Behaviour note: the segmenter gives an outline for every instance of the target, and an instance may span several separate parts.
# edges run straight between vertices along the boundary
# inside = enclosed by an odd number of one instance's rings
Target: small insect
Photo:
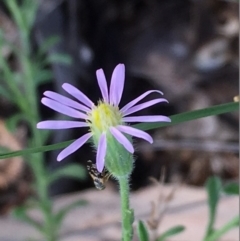
[[[111,174],[104,168],[102,173],[98,172],[98,171],[95,164],[90,160],[88,160],[87,163],[87,169],[90,175],[93,180],[94,184],[96,188],[96,189],[100,190],[104,190],[106,186],[105,185],[109,178]]]

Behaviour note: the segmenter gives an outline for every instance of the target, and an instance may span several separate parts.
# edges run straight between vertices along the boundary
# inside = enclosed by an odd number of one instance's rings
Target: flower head
[[[92,140],[97,151],[96,160],[96,165],[99,172],[103,170],[107,156],[107,152],[111,149],[112,153],[120,146],[123,150],[130,154],[134,153],[134,148],[132,142],[131,136],[141,138],[151,143],[154,141],[148,133],[128,125],[127,123],[136,122],[171,122],[170,118],[162,115],[146,116],[135,116],[129,117],[129,115],[153,105],[162,102],[169,102],[163,98],[159,98],[139,104],[137,103],[139,102],[148,95],[154,92],[158,93],[162,95],[163,93],[157,90],[151,90],[144,93],[124,106],[123,108],[119,109],[119,105],[123,92],[125,77],[125,68],[124,64],[119,64],[114,69],[111,80],[110,89],[108,90],[106,78],[102,69],[96,71],[97,80],[102,94],[102,100],[96,105],[83,93],[75,87],[67,83],[62,84],[62,88],[77,100],[74,100],[51,91],[44,92],[45,97],[42,98],[41,103],[58,112],[77,119],[77,121],[58,120],[42,121],[37,124],[37,128],[42,129],[63,129],[87,127],[89,129],[88,133],[80,137],[59,153],[57,160],[60,161],[77,150],[90,139]],[[111,147],[112,143],[116,143],[114,147]]]

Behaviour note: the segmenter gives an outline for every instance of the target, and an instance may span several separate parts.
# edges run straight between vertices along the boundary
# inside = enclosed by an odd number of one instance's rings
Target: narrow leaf
[[[0,97],[3,97],[10,101],[12,101],[12,99],[10,93],[4,88],[2,87],[4,86],[0,86]]]
[[[55,144],[49,145],[38,147],[31,148],[27,148],[23,150],[16,151],[5,153],[0,154],[0,159],[5,159],[11,157],[23,155],[26,155],[36,153],[49,151],[63,148],[67,146],[73,142],[75,140],[71,140],[67,141]]]
[[[213,226],[215,221],[217,207],[220,195],[221,187],[221,179],[215,176],[208,178],[208,179],[206,183],[206,187],[208,195],[209,216],[209,220],[206,235],[206,237],[210,235],[213,230]]]
[[[58,63],[66,65],[70,65],[72,62],[72,60],[70,56],[66,54],[54,53],[50,55],[47,60],[48,63]]]
[[[138,223],[137,230],[138,235],[139,239],[139,241],[149,241],[149,235],[146,227],[144,223],[140,220]]]
[[[184,231],[185,229],[185,227],[180,225],[178,226],[174,226],[176,227],[171,228],[165,232],[158,238],[157,239],[156,241],[165,241],[168,237],[176,235]]]
[[[50,183],[57,180],[58,179],[64,177],[70,177],[75,179],[79,179],[82,180],[86,178],[86,171],[81,165],[77,164],[69,164],[56,170],[51,174],[50,173],[49,179],[49,183]]]
[[[44,54],[46,54],[48,50],[58,43],[59,43],[60,39],[59,36],[52,36],[48,38],[41,44],[41,45],[37,54],[39,57]]]
[[[25,114],[21,113],[16,113],[18,114],[15,114],[7,119],[6,120],[5,122],[7,129],[11,131],[12,132],[14,132],[16,129],[19,122],[23,120],[27,122],[28,124],[29,120],[28,118]]]
[[[71,204],[64,207],[60,210],[57,213],[54,218],[55,220],[55,224],[57,228],[60,228],[60,226],[65,216],[73,209],[77,207],[82,206],[87,204],[87,202],[83,200],[78,200],[78,201],[71,203]]]
[[[221,239],[221,237],[232,229],[235,228],[239,228],[239,216],[236,216],[222,227],[215,231],[208,237],[203,240],[206,241],[217,241]]]
[[[217,115],[234,111],[237,111],[239,107],[239,103],[233,102],[234,103],[229,103],[215,106],[207,108],[194,111],[187,112],[175,115],[170,116],[170,117],[172,121],[171,123],[143,123],[135,125],[132,126],[134,127],[143,130],[149,130],[158,128],[166,126],[178,124],[183,122],[188,121],[213,115]],[[43,152],[59,149],[63,148],[72,143],[75,140],[69,140],[71,141],[67,141],[55,144],[43,146],[39,147],[29,148],[19,151],[11,152],[0,154],[0,159],[3,159],[16,156],[34,153]]]
[[[26,207],[22,206],[18,206],[20,207],[15,207],[12,212],[12,215],[16,218],[25,222],[26,223],[27,223],[32,226],[36,229],[41,232],[43,232],[43,228],[42,225],[32,218],[25,212],[27,211]]]
[[[171,122],[172,123],[155,122],[157,123],[141,123],[133,126],[136,128],[143,130],[149,130],[158,128],[168,126],[174,125],[193,120],[210,116],[217,115],[240,110],[239,109],[239,103],[237,102],[232,102],[224,104],[223,104],[210,107],[198,110],[196,110],[170,116]]]
[[[223,188],[223,192],[228,195],[239,195],[239,184],[237,183],[228,183],[230,184],[226,184]]]
[[[27,29],[30,31],[33,25],[36,18],[36,12],[38,5],[38,1],[26,0],[24,0],[21,6],[21,7],[20,11],[22,12],[22,16],[24,21],[24,23]]]
[[[52,71],[48,70],[40,70],[35,77],[36,86],[37,85],[44,84],[50,82],[53,77],[53,75]]]

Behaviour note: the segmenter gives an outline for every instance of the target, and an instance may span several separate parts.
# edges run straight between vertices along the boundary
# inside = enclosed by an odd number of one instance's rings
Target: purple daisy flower
[[[64,129],[85,127],[89,127],[89,132],[76,140],[58,154],[57,160],[60,161],[77,150],[91,138],[97,147],[96,164],[98,171],[102,172],[104,165],[108,144],[108,135],[112,135],[129,153],[134,153],[134,147],[125,134],[135,137],[141,138],[151,143],[154,141],[148,133],[130,126],[126,123],[137,122],[171,122],[170,118],[162,115],[146,116],[135,116],[129,117],[129,115],[146,108],[161,102],[169,102],[163,98],[159,98],[139,104],[136,104],[151,93],[156,92],[162,95],[163,93],[157,90],[151,90],[144,93],[120,109],[118,106],[122,96],[125,78],[125,68],[124,64],[118,64],[113,71],[109,92],[108,90],[106,78],[102,69],[96,71],[97,80],[102,94],[103,100],[96,105],[83,93],[75,87],[67,83],[63,83],[62,87],[65,91],[75,98],[77,101],[61,95],[55,92],[49,91],[44,92],[45,97],[42,98],[41,102],[45,105],[54,110],[67,116],[78,119],[77,121],[57,120],[42,121],[37,124],[37,128],[42,129]]]

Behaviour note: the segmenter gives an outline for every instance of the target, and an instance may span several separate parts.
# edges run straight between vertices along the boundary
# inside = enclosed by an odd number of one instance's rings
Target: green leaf
[[[15,82],[15,77],[16,77],[15,73],[11,70],[9,65],[8,64],[6,59],[0,54],[0,72],[2,69],[3,79],[8,89],[10,94],[11,94],[11,98],[12,102],[17,103],[15,104],[19,106],[19,108],[23,110],[25,107],[27,102],[22,93],[21,89],[19,89]],[[11,0],[10,2],[12,2]]]
[[[47,53],[48,50],[58,43],[59,43],[60,39],[60,37],[58,36],[52,36],[48,38],[41,44],[41,45],[39,49],[37,54],[39,58],[41,55],[42,57],[42,55]]]
[[[237,183],[228,183],[230,184],[226,184],[223,188],[223,192],[228,195],[239,195],[239,184]]]
[[[19,87],[23,82],[23,77],[22,73],[18,72],[13,72],[12,74],[13,76],[14,84]]]
[[[67,146],[73,142],[75,140],[70,140],[68,141],[67,141],[55,144],[49,145],[38,147],[23,149],[25,150],[16,151],[5,153],[0,154],[0,159],[5,159],[11,157],[23,155],[26,155],[36,153],[49,151],[63,148]]]
[[[29,31],[30,31],[34,23],[36,17],[36,13],[38,5],[38,1],[28,0],[24,0],[21,6],[20,12],[21,10],[22,14],[22,15],[24,22],[25,25],[28,30]]]
[[[239,103],[233,102],[229,103],[215,106],[203,109],[187,112],[175,115],[170,116],[172,122],[170,123],[157,122],[153,123],[143,123],[135,125],[132,126],[134,127],[143,130],[149,130],[167,126],[172,125],[178,124],[183,122],[188,121],[213,115],[217,115],[234,111],[237,111],[239,107]],[[11,152],[0,154],[0,159],[3,159],[16,156],[34,153],[43,152],[59,149],[63,148],[67,146],[73,142],[75,140],[69,140],[71,141],[67,141],[55,144],[38,147],[23,149],[25,150]]]
[[[170,116],[171,120],[171,123],[158,122],[152,123],[141,123],[133,126],[136,128],[143,130],[149,130],[158,128],[168,126],[174,125],[193,120],[210,116],[213,116],[222,114],[239,110],[239,102],[231,102],[229,103],[223,104],[210,107],[198,110],[196,110]]]
[[[149,235],[146,227],[144,223],[140,220],[138,223],[137,230],[138,235],[139,239],[139,241],[149,241]]]
[[[66,65],[70,65],[72,62],[72,60],[70,56],[66,54],[54,53],[55,54],[51,54],[47,59],[47,63],[57,63]]]
[[[18,113],[14,115],[7,119],[6,120],[5,122],[6,124],[7,129],[11,131],[12,132],[14,132],[16,130],[17,126],[20,121],[25,120],[28,124],[29,120],[25,114],[21,113]]]
[[[18,121],[22,118],[18,115],[22,115],[21,114],[18,114],[14,115],[7,119],[5,122],[7,128],[10,132],[14,132],[16,130],[17,126],[17,124],[20,122]]]
[[[36,229],[41,232],[43,232],[43,228],[42,225],[32,218],[26,213],[27,209],[25,206],[18,206],[20,207],[16,207],[12,210],[12,214],[15,218],[23,221],[34,227]]]
[[[232,229],[235,228],[239,228],[239,216],[236,216],[222,227],[217,230],[213,232],[212,233],[212,234],[205,238],[204,241],[216,241],[220,240],[223,235],[224,235]]]
[[[6,89],[2,86],[0,84],[0,97],[3,97],[10,101],[12,101],[12,100],[10,93],[6,90],[8,89]]]
[[[51,70],[40,70],[37,72],[37,76],[36,74],[35,79],[36,85],[44,84],[50,82],[53,78],[53,74]]]
[[[52,173],[50,174],[49,179],[49,183],[50,183],[60,178],[65,177],[69,177],[82,180],[86,178],[86,170],[81,165],[72,163],[74,164],[69,164],[60,168],[59,168]]]
[[[65,216],[73,209],[80,206],[86,205],[88,203],[84,200],[78,200],[78,201],[71,203],[71,204],[64,207],[60,210],[58,211],[54,217],[55,221],[55,224],[57,228],[60,228],[60,226]]]
[[[206,237],[210,235],[213,231],[213,227],[215,220],[217,207],[219,199],[222,186],[220,178],[219,178],[215,176],[208,178],[208,179],[206,183],[206,187],[208,195],[209,216],[209,220],[206,235]]]
[[[177,226],[176,226],[172,228],[171,228],[163,233],[160,237],[158,237],[156,241],[163,241],[167,239],[168,237],[176,235],[184,231],[185,229],[185,227],[181,225]]]

